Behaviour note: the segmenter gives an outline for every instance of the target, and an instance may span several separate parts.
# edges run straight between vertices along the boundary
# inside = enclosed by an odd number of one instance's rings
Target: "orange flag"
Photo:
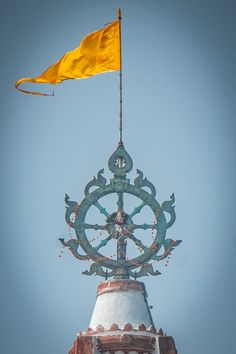
[[[39,76],[32,78],[22,78],[15,83],[15,87],[20,91],[36,95],[46,96],[50,96],[50,95],[38,92],[27,91],[19,88],[19,85],[25,82],[56,84],[68,79],[76,79],[87,78],[94,75],[112,71],[120,70],[121,65],[120,62],[120,9],[118,15],[118,19],[101,29],[88,35],[83,39],[78,48],[64,54],[62,58],[52,65]]]

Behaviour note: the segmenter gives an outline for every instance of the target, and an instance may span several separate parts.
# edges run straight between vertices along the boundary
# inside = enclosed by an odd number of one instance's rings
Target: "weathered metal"
[[[111,156],[108,163],[108,167],[113,174],[113,178],[108,183],[105,177],[103,176],[104,170],[100,170],[95,178],[89,182],[85,188],[85,197],[79,205],[76,201],[71,201],[67,194],[65,200],[67,206],[65,216],[67,224],[75,230],[76,238],[68,241],[60,239],[63,245],[69,248],[73,255],[80,260],[93,260],[89,270],[82,273],[88,275],[95,274],[106,278],[111,277],[126,279],[133,277],[134,279],[144,276],[161,274],[159,271],[154,271],[153,266],[150,262],[154,260],[161,260],[169,256],[172,251],[182,241],[178,240],[166,239],[166,233],[168,228],[172,226],[176,218],[173,204],[175,201],[174,194],[171,195],[170,200],[164,202],[160,205],[156,199],[156,190],[154,186],[148,179],[143,177],[143,172],[137,169],[137,175],[132,185],[126,175],[133,169],[133,163],[131,158],[124,148],[123,144],[120,143],[117,149]],[[154,224],[134,224],[133,217],[140,212],[146,205],[152,210],[155,220]],[[96,207],[102,215],[106,216],[106,222],[102,225],[86,223],[86,216],[89,210],[92,206]],[[118,199],[117,203],[118,209],[110,214],[100,203],[100,199],[110,194],[116,194]],[[86,230],[99,230],[106,231],[108,235],[105,239],[101,240],[96,246],[92,246],[87,237]],[[100,251],[112,239],[117,239],[117,259],[112,259],[103,255]],[[130,213],[126,213],[124,207],[124,200],[125,194],[130,194],[138,198],[142,202]],[[151,243],[149,246],[144,245],[141,240],[135,236],[139,229],[144,230],[152,230],[155,234]],[[126,249],[127,242],[132,242],[138,247],[141,252],[139,256],[131,259],[127,258]],[[86,254],[80,254],[78,250],[80,247]],[[169,220],[167,223],[165,213],[169,214]],[[163,245],[164,251],[161,255],[159,253]],[[140,268],[138,272],[133,269]]]

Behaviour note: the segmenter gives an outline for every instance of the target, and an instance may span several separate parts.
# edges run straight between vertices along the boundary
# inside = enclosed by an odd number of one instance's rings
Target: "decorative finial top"
[[[131,171],[133,167],[133,163],[131,158],[125,149],[123,145],[123,143],[120,143],[117,148],[116,150],[111,156],[108,162],[108,166],[111,172],[113,172],[115,177],[120,178],[125,178],[127,173]]]

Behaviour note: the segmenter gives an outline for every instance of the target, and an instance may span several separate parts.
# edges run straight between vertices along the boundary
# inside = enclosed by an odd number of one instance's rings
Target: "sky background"
[[[170,264],[159,277],[143,278],[149,294],[149,303],[154,306],[152,312],[156,325],[174,337],[179,354],[221,354],[226,351],[233,353],[235,346],[236,325],[235,314],[236,285],[235,280],[236,250],[235,219],[235,127],[236,1],[186,0],[125,1],[107,0],[92,1],[30,0],[10,1],[1,4],[1,124],[0,128],[1,160],[1,290],[0,294],[1,314],[1,352],[5,354],[66,354],[77,332],[88,327],[95,300],[96,288],[100,279],[94,276],[86,277],[80,273],[89,267],[89,263],[79,262],[67,251],[60,260],[61,247],[57,239],[61,236],[69,238],[64,219],[64,192],[68,193],[72,200],[82,200],[85,186],[102,167],[108,176],[107,160],[117,146],[119,109],[118,102],[118,73],[110,73],[79,81],[68,81],[54,87],[55,97],[41,97],[23,94],[14,89],[14,82],[20,78],[37,76],[66,52],[78,46],[84,36],[116,18],[118,6],[122,9],[124,124],[124,145],[134,161],[134,169],[139,168],[157,188],[157,200],[163,202],[175,191],[177,220],[167,236],[184,241],[173,253]],[[41,89],[50,93],[52,88],[27,84],[24,88]]]

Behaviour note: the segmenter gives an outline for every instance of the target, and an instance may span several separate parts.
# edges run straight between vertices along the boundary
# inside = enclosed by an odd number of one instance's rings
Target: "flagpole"
[[[119,77],[120,87],[119,85],[120,98],[119,103],[120,101],[120,106],[119,123],[119,145],[123,145],[122,135],[123,131],[122,132],[123,127],[123,123],[122,118],[123,120],[122,113],[122,53],[121,36],[121,10],[119,7],[118,11],[119,29],[120,47],[120,66]]]

